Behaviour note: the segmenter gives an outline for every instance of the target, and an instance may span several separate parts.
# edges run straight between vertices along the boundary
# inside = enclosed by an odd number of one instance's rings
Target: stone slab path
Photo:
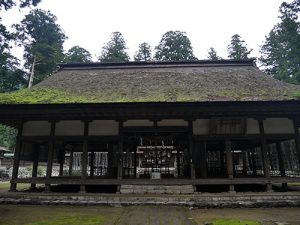
[[[131,206],[125,208],[123,213],[119,220],[116,224],[119,225],[197,225],[192,218],[190,213],[187,208],[179,207],[175,207],[153,206]]]

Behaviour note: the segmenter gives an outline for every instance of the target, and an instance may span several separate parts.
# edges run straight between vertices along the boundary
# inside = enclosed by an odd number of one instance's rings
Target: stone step
[[[170,194],[192,194],[194,193],[194,189],[193,185],[121,185],[120,192],[122,194]]]

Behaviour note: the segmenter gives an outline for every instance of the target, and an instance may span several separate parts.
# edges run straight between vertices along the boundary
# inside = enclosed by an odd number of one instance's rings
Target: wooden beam
[[[80,192],[85,192],[86,190],[85,185],[87,177],[87,173],[88,155],[88,138],[87,140],[89,129],[89,121],[84,121],[84,135],[83,146],[81,162],[81,181]]]
[[[270,179],[270,160],[268,159],[267,152],[267,145],[264,128],[263,119],[259,118],[258,120],[259,124],[260,137],[261,147],[262,158],[264,174],[265,178]],[[267,186],[266,190],[269,192],[270,191],[272,191],[272,183],[268,183]]]
[[[69,176],[73,176],[72,175],[73,170],[72,172],[73,169],[73,152],[74,154],[73,150],[70,151],[69,166],[69,172],[68,170],[69,174],[68,172]]]
[[[53,155],[54,155],[55,139],[54,140],[55,134],[56,123],[55,121],[51,121],[50,137],[49,144],[48,154],[47,167],[46,175],[45,188],[45,192],[50,192],[51,190],[50,184],[50,180],[52,173]]]
[[[33,163],[32,173],[32,177],[37,177],[38,168],[39,156],[39,144],[34,144],[34,148]],[[36,184],[32,183],[31,186],[32,187],[29,189],[34,190],[36,189]]]
[[[20,161],[20,157],[22,149],[22,142],[21,137],[22,139],[23,126],[23,122],[19,122],[17,129],[18,133],[17,134],[16,142],[16,146],[14,154],[13,170],[12,173],[12,180],[14,180],[18,178],[18,174]],[[10,190],[11,192],[15,192],[17,187],[17,184],[11,181]]]
[[[298,159],[298,166],[300,169],[300,141],[299,126],[296,120],[297,119],[293,119],[294,129],[294,133],[295,133],[294,135],[296,147]]]
[[[118,179],[122,179],[123,171],[123,161],[122,163],[123,159],[123,121],[119,121],[119,131],[118,148],[118,159],[117,157],[118,163],[118,168],[117,177]]]
[[[226,157],[227,171],[227,175],[230,180],[233,180],[233,163],[232,148],[230,139],[225,141]],[[235,184],[229,184],[229,193],[233,193],[235,192],[234,185]]]
[[[193,121],[189,120],[188,123],[188,134],[189,146],[190,162],[190,168],[191,172],[190,170],[191,179],[195,179],[196,178],[195,169],[194,160],[195,160],[193,152],[194,152],[194,148],[193,131]]]
[[[201,178],[207,178],[207,158],[206,143],[205,141],[201,141],[200,143],[199,141],[199,148],[201,157],[200,158],[200,172]]]

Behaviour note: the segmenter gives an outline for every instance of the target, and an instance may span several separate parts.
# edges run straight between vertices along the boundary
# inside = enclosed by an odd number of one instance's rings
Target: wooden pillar
[[[69,166],[69,176],[72,176],[73,164],[73,150],[70,151]]]
[[[224,149],[220,149],[220,162],[221,170],[224,171],[225,171],[224,156]],[[224,173],[221,174],[223,175],[226,173],[222,174]]]
[[[256,176],[257,176],[257,166],[255,157],[255,153],[254,149],[251,149],[250,151],[251,155],[252,167],[253,171],[253,175]]]
[[[94,175],[95,166],[94,165],[95,161],[94,163],[95,159],[95,152],[93,151],[91,152],[90,163],[90,176],[93,177]]]
[[[65,148],[63,148],[59,151],[61,151],[60,154],[60,161],[61,159],[60,163],[59,174],[60,177],[63,176],[64,163],[65,159]]]
[[[17,131],[18,131],[16,139],[16,146],[14,154],[14,159],[13,166],[12,177],[11,181],[10,190],[11,192],[15,192],[17,187],[17,184],[15,180],[18,178],[18,174],[20,161],[20,157],[22,148],[22,138],[23,126],[23,122],[20,122],[18,125]]]
[[[295,140],[296,147],[297,153],[298,165],[299,170],[300,168],[300,142],[299,127],[297,122],[294,118],[293,122],[294,126]]]
[[[243,168],[243,175],[246,176],[247,174],[247,152],[248,151],[244,150],[242,152]]]
[[[199,148],[201,156],[200,159],[200,174],[201,178],[207,178],[207,156],[206,145],[206,141],[201,141],[199,144]]]
[[[231,142],[230,140],[226,140],[225,142],[226,156],[227,171],[227,175],[230,180],[233,180],[233,158],[232,153]],[[229,192],[235,192],[234,188],[234,184],[230,184],[229,187]]]
[[[277,142],[276,145],[276,149],[278,157],[279,167],[281,177],[286,177],[285,165],[284,164],[284,159],[282,150],[283,150],[280,142]],[[282,188],[283,190],[287,190],[287,183],[282,183]]]
[[[117,157],[118,163],[118,168],[117,177],[118,179],[122,179],[123,171],[123,162],[122,164],[123,156],[123,121],[119,121],[119,130],[118,147],[118,159]]]
[[[81,162],[81,179],[80,192],[86,192],[86,185],[87,173],[88,155],[88,137],[89,125],[89,121],[84,121],[84,133],[83,144],[83,148]]]
[[[32,174],[33,179],[35,177],[37,177],[38,166],[39,158],[39,144],[35,144],[34,147],[33,163]],[[33,192],[36,188],[36,183],[31,183],[31,186],[30,188]]]
[[[47,168],[46,175],[45,188],[45,192],[49,192],[51,191],[51,187],[50,180],[52,172],[53,156],[54,151],[55,139],[55,132],[56,122],[52,121],[51,124],[50,136],[49,145],[48,153]]]
[[[262,158],[263,164],[264,176],[268,179],[267,186],[266,190],[269,192],[270,191],[272,191],[272,184],[270,180],[270,160],[268,160],[267,153],[267,144],[265,136],[263,121],[264,120],[260,119],[258,120],[259,124],[260,136],[261,148]]]
[[[189,146],[190,162],[190,171],[191,169],[190,173],[191,179],[195,179],[196,178],[195,171],[195,166],[193,160],[195,160],[194,157],[194,149],[193,132],[193,121],[189,120],[188,123],[188,127],[189,131],[188,136],[189,142]]]
[[[180,155],[179,148],[177,148],[176,154],[176,158],[177,162],[176,160],[177,168],[177,178],[178,178],[183,174],[180,174]]]
[[[136,154],[137,149],[135,147],[134,152],[134,178],[136,178],[137,172],[137,152]]]

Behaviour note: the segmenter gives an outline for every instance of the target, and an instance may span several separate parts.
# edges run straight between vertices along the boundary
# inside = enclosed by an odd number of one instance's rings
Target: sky
[[[158,45],[163,34],[171,30],[185,31],[191,41],[195,56],[201,59],[207,58],[207,51],[210,47],[214,47],[221,58],[227,58],[227,47],[233,34],[239,34],[245,41],[250,49],[253,49],[251,57],[259,57],[259,50],[264,41],[266,36],[278,21],[278,9],[283,0],[175,0],[84,0],[43,0],[37,7],[47,10],[57,16],[57,22],[63,29],[68,38],[65,43],[64,48],[67,50],[76,44],[88,50],[93,56],[94,60],[101,54],[101,50],[103,45],[110,40],[110,36],[112,32],[118,31],[122,33],[126,41],[131,60],[140,43],[145,42],[149,43],[153,49]],[[6,12],[2,12],[3,24],[9,26],[14,23],[18,23],[30,9],[20,10],[15,8]],[[15,47],[14,51],[17,56],[21,57],[21,51]]]

